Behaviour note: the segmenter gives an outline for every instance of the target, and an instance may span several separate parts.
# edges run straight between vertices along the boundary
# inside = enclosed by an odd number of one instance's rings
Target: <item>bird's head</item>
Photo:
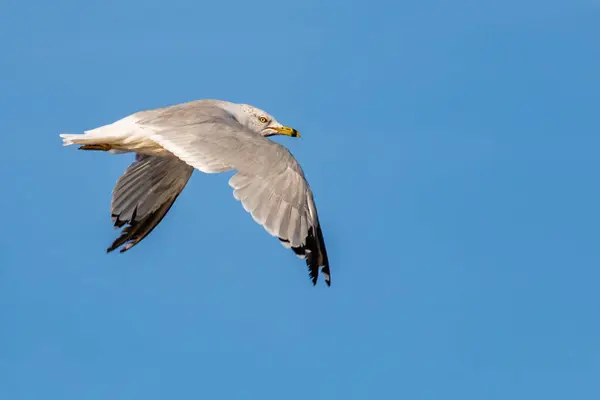
[[[285,126],[280,123],[272,116],[266,112],[256,107],[245,104],[240,105],[244,119],[243,123],[252,130],[266,137],[277,135],[284,135],[292,137],[301,137],[297,130],[288,126]]]

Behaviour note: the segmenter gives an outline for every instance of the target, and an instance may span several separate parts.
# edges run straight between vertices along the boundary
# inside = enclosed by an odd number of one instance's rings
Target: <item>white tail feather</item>
[[[63,139],[63,146],[67,146],[75,144],[84,145],[113,145],[112,153],[119,153],[131,151],[153,154],[159,154],[166,151],[156,143],[148,138],[147,134],[136,122],[136,117],[129,116],[110,124],[86,131],[82,134],[62,134],[58,135]]]
[[[70,145],[75,144],[75,140],[77,140],[77,137],[82,137],[86,135],[80,134],[61,134],[59,135],[63,140],[63,146],[67,146]]]
[[[132,116],[128,116],[113,123],[89,130],[85,130],[83,134],[60,134],[60,137],[63,138],[63,146],[75,144],[116,144],[130,141],[132,139],[137,142],[141,139],[140,130],[135,120]]]
[[[123,142],[125,138],[123,137],[98,136],[94,135],[90,135],[86,133],[87,134],[62,134],[58,135],[63,139],[63,146],[67,146],[75,144],[83,145],[104,144],[113,144],[117,145]]]

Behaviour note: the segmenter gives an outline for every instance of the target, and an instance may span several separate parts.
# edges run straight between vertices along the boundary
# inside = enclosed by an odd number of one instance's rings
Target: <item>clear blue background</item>
[[[0,232],[0,399],[464,399],[600,399],[600,218],[599,209],[600,4],[595,0],[411,1],[253,1],[13,1],[0,3],[0,156],[2,228]],[[278,138],[299,159],[314,190],[332,265],[333,287],[311,286],[303,263],[255,224],[231,194],[226,175],[195,175],[163,223],[142,243],[124,255],[103,252],[115,237],[108,212],[112,185],[133,158],[62,148],[58,133],[76,132],[106,124],[135,111],[199,98],[218,98],[257,105],[303,133],[302,139]]]

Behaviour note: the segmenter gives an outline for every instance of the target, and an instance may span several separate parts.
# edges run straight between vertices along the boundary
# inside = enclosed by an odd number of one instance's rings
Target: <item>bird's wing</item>
[[[313,284],[315,285],[320,267],[326,282],[330,286],[329,262],[312,192],[300,166],[296,160],[286,148],[270,140],[248,130],[229,115],[217,110],[213,116],[200,119],[191,117],[189,124],[182,123],[180,118],[175,124],[168,123],[170,119],[155,115],[145,121],[141,119],[137,122],[149,138],[191,166],[201,171],[209,173],[234,169],[238,172],[232,177],[229,183],[234,189],[234,197],[241,201],[246,211],[270,234],[279,238],[285,247],[292,248],[295,253],[306,261]]]
[[[130,165],[118,180],[113,192],[111,207],[112,218],[117,229],[125,226],[120,235],[106,251],[110,252],[122,246],[120,252],[124,252],[133,247],[147,236],[161,221],[167,213],[187,183],[193,171],[192,167],[175,157],[165,157],[138,155],[135,162]]]

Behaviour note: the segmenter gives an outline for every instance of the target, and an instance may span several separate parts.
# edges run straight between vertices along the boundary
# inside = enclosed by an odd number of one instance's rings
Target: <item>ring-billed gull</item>
[[[80,145],[79,149],[107,151],[114,153],[136,152],[136,159],[118,180],[112,194],[111,209],[113,222],[117,228],[123,228],[120,235],[106,251],[110,252],[120,247],[120,252],[127,251],[146,237],[163,219],[187,183],[194,169],[207,173],[216,173],[231,170],[237,171],[229,181],[235,197],[260,225],[270,234],[278,238],[285,247],[292,249],[297,256],[306,260],[312,282],[316,285],[319,269],[329,287],[331,281],[328,257],[311,189],[298,162],[285,147],[266,138],[275,135],[300,136],[296,130],[281,124],[266,112],[250,105],[217,100],[196,100],[185,103],[137,112],[110,124],[78,134],[61,134],[63,145]]]

